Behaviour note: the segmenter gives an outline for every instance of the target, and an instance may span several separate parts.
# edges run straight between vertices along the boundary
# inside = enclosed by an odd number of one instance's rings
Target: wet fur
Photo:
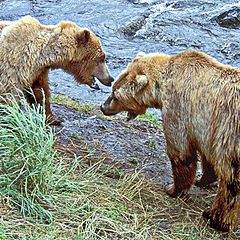
[[[0,80],[1,85],[0,90],[0,95],[7,93],[11,93],[15,98],[19,99],[19,91],[24,92],[32,89],[37,102],[43,103],[43,92],[45,96],[46,112],[49,122],[59,124],[59,122],[53,115],[50,108],[50,90],[48,80],[49,69],[60,68],[73,75],[78,82],[91,85],[93,68],[97,65],[99,61],[105,54],[102,49],[99,41],[95,35],[87,29],[80,28],[74,22],[61,22],[56,25],[43,25],[36,19],[30,16],[26,16],[15,22],[0,22],[0,30],[1,34],[0,41],[0,71],[1,75]],[[31,104],[33,99],[26,92],[26,96]]]
[[[240,69],[219,63],[213,58],[203,53],[195,51],[188,51],[175,55],[151,54],[139,54],[120,76],[113,86],[113,93],[101,107],[104,114],[111,115],[121,111],[127,111],[136,115],[145,112],[148,107],[155,107],[162,110],[164,132],[166,137],[167,145],[167,153],[172,165],[174,184],[167,187],[166,192],[173,197],[186,193],[195,182],[198,156],[201,156],[203,172],[202,179],[196,183],[200,186],[211,184],[218,177],[220,183],[215,200],[211,209],[204,212],[203,216],[210,221],[210,226],[223,231],[231,231],[237,224],[240,211]],[[146,85],[136,79],[138,75],[145,75],[148,80]]]

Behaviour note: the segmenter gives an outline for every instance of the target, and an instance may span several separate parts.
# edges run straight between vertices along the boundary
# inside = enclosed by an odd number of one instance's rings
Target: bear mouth
[[[129,121],[134,119],[139,115],[137,114],[132,111],[128,111],[127,117],[127,121]]]
[[[97,83],[95,78],[93,78],[91,82],[91,83],[88,84],[90,88],[97,90],[100,90],[100,88],[98,84]]]

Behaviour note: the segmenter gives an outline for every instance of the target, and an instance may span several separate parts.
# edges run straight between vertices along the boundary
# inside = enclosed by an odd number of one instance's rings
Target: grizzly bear
[[[211,210],[204,211],[203,216],[209,220],[211,227],[224,231],[230,231],[237,225],[240,209],[240,69],[221,64],[213,58],[203,53],[195,51],[186,51],[175,55],[155,54],[148,54],[140,53],[120,75],[113,86],[111,95],[101,107],[102,112],[106,115],[113,115],[123,111],[128,111],[128,119],[134,119],[137,115],[145,113],[146,109],[150,107],[162,109],[163,127],[167,144],[167,154],[171,161],[174,183],[166,187],[166,191],[171,197],[176,197],[187,192],[195,181],[198,156],[202,159],[203,175],[198,185],[204,185],[216,180],[215,172],[219,180],[219,188]]]
[[[60,123],[53,115],[50,108],[50,92],[48,80],[48,75],[49,69],[61,68],[68,73],[72,74],[79,83],[85,84],[97,88],[94,77],[98,78],[100,82],[107,86],[111,86],[113,79],[110,75],[106,62],[106,57],[99,40],[91,31],[85,28],[81,28],[74,23],[67,21],[63,21],[56,25],[43,25],[36,19],[30,16],[26,16],[15,22],[0,22],[0,30],[1,34],[0,39],[0,85],[0,96],[9,93],[19,100],[20,95],[19,92],[23,92],[30,102],[29,91],[31,88],[35,99],[39,103],[43,103],[43,97],[45,94],[45,109],[48,121],[55,125]]]

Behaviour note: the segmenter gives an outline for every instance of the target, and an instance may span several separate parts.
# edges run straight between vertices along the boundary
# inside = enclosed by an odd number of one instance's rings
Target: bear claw
[[[209,221],[209,225],[210,227],[223,232],[229,232],[230,230],[230,226],[225,224],[223,224],[217,220],[213,218],[212,213],[211,215],[211,210],[205,210],[202,214],[202,216],[204,219]]]
[[[46,124],[58,126],[61,125],[62,121],[62,120],[54,116],[50,116],[48,117],[46,122],[48,123]]]
[[[170,196],[174,198],[181,196],[184,196],[186,193],[179,191],[177,191],[174,185],[175,184],[170,184],[166,186],[165,185],[164,191]]]

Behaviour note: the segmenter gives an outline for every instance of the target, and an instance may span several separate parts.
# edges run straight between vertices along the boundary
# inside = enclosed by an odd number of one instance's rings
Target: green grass
[[[153,240],[157,239],[164,240],[195,240],[210,239],[214,240],[225,239],[239,239],[239,231],[229,235],[220,233],[210,229],[201,217],[201,212],[213,202],[214,195],[207,191],[200,196],[196,194],[192,194],[190,199],[171,199],[162,191],[162,187],[155,184],[148,179],[144,179],[139,172],[128,174],[113,166],[106,165],[105,159],[94,155],[86,144],[76,139],[70,139],[72,146],[65,146],[55,143],[53,148],[53,134],[51,129],[45,125],[45,118],[40,108],[30,108],[24,102],[24,108],[20,108],[14,102],[13,106],[1,105],[0,124],[0,157],[1,161],[0,176],[0,240],[102,240],[114,239]],[[72,150],[81,149],[77,154]],[[138,159],[133,159],[133,163],[138,163]]]
[[[71,98],[63,94],[53,94],[52,97],[52,102],[55,103],[64,105],[74,109],[80,112],[88,113],[90,114],[97,110],[98,108],[95,104],[89,103],[82,103]],[[148,122],[153,126],[162,129],[162,123],[159,119],[159,115],[158,117],[157,114],[151,112],[147,112],[146,114],[140,115],[135,119],[140,120],[142,120]]]
[[[162,129],[162,123],[159,119],[159,118],[156,114],[149,112],[144,113],[146,114],[140,115],[135,119],[142,120],[143,120],[150,123],[155,127]]]
[[[51,220],[51,213],[46,209],[40,206],[39,202],[46,203],[47,201],[46,196],[49,192],[49,186],[51,185],[54,168],[52,163],[55,155],[55,151],[53,147],[53,132],[46,124],[45,114],[41,114],[44,110],[39,107],[35,107],[31,108],[24,100],[21,107],[12,99],[11,106],[4,104],[0,104],[0,165],[0,193],[3,198],[10,198],[10,201],[19,208],[21,213],[36,218]]]
[[[6,231],[1,225],[0,228],[0,240],[8,240],[8,238],[6,236]]]
[[[89,113],[90,113],[96,110],[97,108],[98,107],[94,104],[90,103],[82,103],[71,98],[63,94],[55,94],[53,95],[52,96],[52,102],[55,103],[65,105],[76,110],[80,112]]]

